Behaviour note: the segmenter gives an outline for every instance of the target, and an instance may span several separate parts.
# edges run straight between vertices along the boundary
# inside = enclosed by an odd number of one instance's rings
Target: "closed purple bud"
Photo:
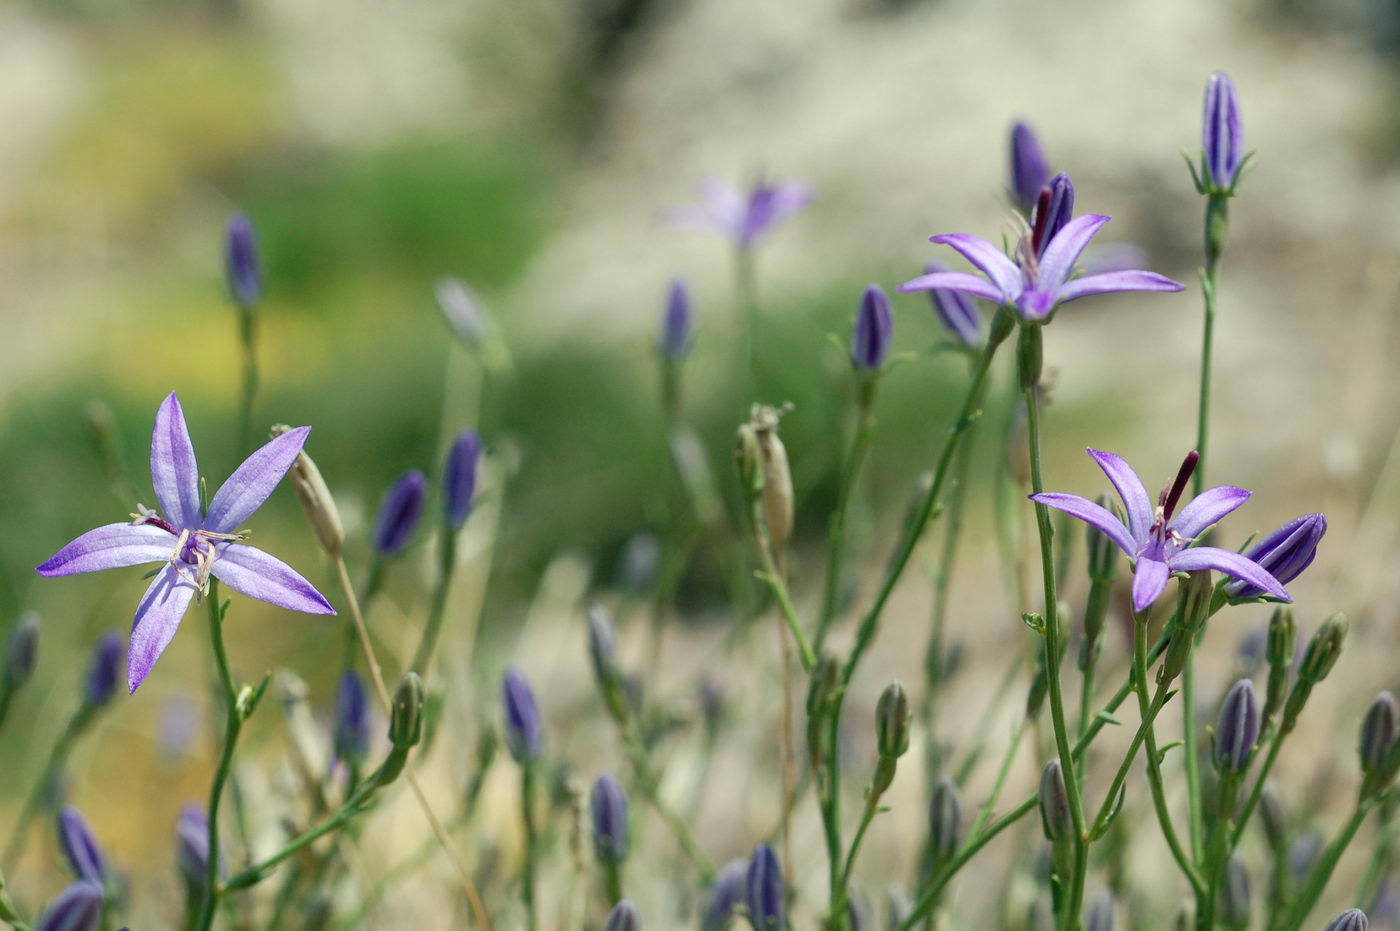
[[[1359,749],[1362,771],[1368,777],[1375,777],[1381,774],[1396,742],[1398,709],[1395,697],[1390,692],[1381,692],[1373,701],[1366,712],[1361,729]]]
[[[1226,865],[1225,880],[1220,892],[1220,914],[1229,928],[1244,928],[1249,924],[1252,910],[1252,887],[1249,874],[1243,860],[1237,855],[1231,855]]]
[[[121,666],[124,652],[122,639],[117,633],[109,631],[100,638],[92,653],[84,684],[84,700],[89,706],[98,707],[105,705],[114,695],[121,671]]]
[[[1037,256],[1042,256],[1047,245],[1072,218],[1075,195],[1075,188],[1070,178],[1063,172],[1054,176],[1039,193],[1031,220],[1032,230],[1032,246]]]
[[[1071,811],[1062,766],[1059,759],[1052,759],[1043,768],[1038,794],[1038,802],[1045,838],[1053,844],[1069,839],[1073,829]]]
[[[1242,773],[1256,744],[1260,728],[1260,714],[1259,705],[1252,682],[1247,679],[1240,679],[1228,692],[1222,704],[1214,738],[1214,763],[1221,772]]]
[[[1318,545],[1327,530],[1327,523],[1323,514],[1315,513],[1296,518],[1266,536],[1245,555],[1285,585],[1300,575],[1314,560]],[[1252,599],[1266,595],[1263,590],[1238,579],[1233,579],[1224,586],[1225,593],[1232,599]]]
[[[378,557],[392,557],[401,552],[413,536],[421,516],[426,489],[426,478],[422,472],[415,469],[402,476],[387,492],[382,502],[377,516],[373,537],[373,545]]]
[[[930,845],[931,851],[936,860],[940,864],[950,859],[956,851],[960,840],[961,824],[961,808],[960,797],[956,784],[948,776],[941,776],[933,792],[929,811]]]
[[[250,311],[258,304],[262,291],[262,279],[253,227],[248,217],[242,213],[235,213],[227,222],[225,240],[225,260],[227,283],[233,300],[243,311]]]
[[[784,928],[785,898],[783,878],[776,853],[768,844],[758,844],[755,849],[749,863],[745,881],[749,920],[756,931],[779,931]]]
[[[611,776],[605,775],[598,778],[593,787],[590,798],[590,802],[595,848],[598,859],[605,862],[618,863],[625,859],[628,851],[628,804],[620,784]]]
[[[888,355],[893,332],[893,322],[890,304],[887,295],[877,286],[871,285],[864,292],[855,320],[851,346],[851,359],[856,368],[865,371],[877,370],[883,365]]]
[[[371,736],[371,724],[367,692],[360,676],[352,670],[347,669],[342,675],[337,688],[335,708],[334,751],[337,758],[350,763],[357,763],[363,760],[368,753]]]
[[[464,430],[458,434],[448,451],[443,472],[443,491],[445,518],[452,529],[460,529],[470,513],[476,488],[478,467],[481,451],[481,440],[476,430]]]
[[[981,342],[980,318],[972,298],[960,292],[944,288],[935,288],[927,292],[934,311],[942,324],[954,338],[967,348],[976,348]],[[931,274],[950,271],[948,267],[939,263],[929,263],[925,273]]]
[[[486,332],[486,318],[481,310],[480,301],[472,290],[458,278],[448,276],[438,279],[434,287],[435,297],[441,313],[456,337],[468,348],[480,347]]]
[[[1105,888],[1097,894],[1091,903],[1084,921],[1084,931],[1113,931],[1115,919],[1115,901],[1112,892]]]
[[[1234,185],[1242,157],[1243,137],[1241,117],[1236,89],[1228,75],[1221,71],[1216,71],[1209,77],[1204,97],[1202,140],[1207,176],[1204,180],[1216,191],[1227,191]]]
[[[1325,841],[1321,833],[1313,827],[1300,832],[1288,851],[1286,859],[1289,873],[1300,883],[1308,877],[1321,854]]]
[[[12,688],[21,685],[31,677],[36,664],[39,633],[39,617],[33,612],[26,612],[19,618],[6,640],[3,664],[3,675],[5,683]]]
[[[1352,908],[1342,913],[1328,923],[1324,931],[1367,931],[1369,924],[1367,917],[1360,909]]]
[[[617,903],[607,917],[602,931],[639,931],[642,927],[639,914],[634,904],[630,900],[624,899]]]
[[[1049,170],[1045,157],[1033,132],[1025,122],[1016,122],[1012,128],[1010,151],[1011,191],[1019,207],[1028,212],[1034,206],[1041,190],[1049,177]]]
[[[68,861],[77,878],[88,880],[101,886],[105,883],[106,869],[105,858],[93,835],[90,827],[79,811],[72,806],[65,806],[58,814],[58,841],[64,856]]]
[[[44,911],[35,926],[35,931],[96,931],[100,924],[105,895],[102,887],[89,880],[80,879],[63,890]]]
[[[516,761],[520,763],[532,762],[540,756],[542,725],[534,696],[526,680],[518,670],[512,668],[506,671],[503,682],[503,701],[505,713],[505,730],[508,748]]]
[[[687,355],[691,347],[693,332],[690,295],[684,280],[677,278],[670,283],[657,350],[665,360],[677,361]]]
[[[739,904],[745,901],[747,864],[744,860],[733,860],[726,864],[720,871],[710,891],[708,900],[701,927],[703,931],[725,931],[729,926],[735,911]]]
[[[202,890],[206,882],[208,866],[208,822],[204,810],[190,803],[182,808],[176,823],[176,865],[188,888],[192,890]]]

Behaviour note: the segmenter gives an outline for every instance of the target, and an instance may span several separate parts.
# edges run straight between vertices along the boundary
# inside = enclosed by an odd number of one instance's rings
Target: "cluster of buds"
[[[782,572],[787,544],[791,536],[794,518],[794,502],[792,482],[785,446],[778,435],[779,420],[787,409],[755,404],[752,409],[750,420],[739,428],[736,447],[736,456],[743,492],[749,502],[756,545],[767,554],[777,569]]]

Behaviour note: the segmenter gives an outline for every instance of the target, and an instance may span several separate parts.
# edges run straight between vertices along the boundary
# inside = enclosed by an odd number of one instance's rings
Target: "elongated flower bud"
[[[838,660],[830,652],[824,651],[819,656],[810,677],[806,702],[808,750],[809,758],[817,768],[823,766],[826,759],[826,743],[829,738],[825,718],[839,686],[840,669]]]
[[[33,612],[26,612],[19,618],[6,640],[2,674],[5,682],[11,689],[26,683],[32,675],[36,665],[39,634],[39,616]]]
[[[1266,640],[1265,651],[1269,666],[1263,715],[1270,720],[1284,704],[1288,676],[1296,654],[1297,624],[1291,607],[1281,606],[1274,611],[1271,617]]]
[[[442,483],[445,519],[449,527],[456,531],[462,527],[470,513],[477,484],[478,468],[481,451],[481,439],[475,430],[465,430],[459,433],[449,449],[444,466]]]
[[[105,858],[88,824],[79,811],[71,805],[60,810],[58,817],[58,837],[60,849],[77,878],[88,880],[100,886],[104,885],[107,871]]]
[[[422,738],[425,698],[425,692],[422,680],[416,672],[410,671],[401,679],[393,697],[390,720],[389,739],[395,748],[405,750],[417,745]]]
[[[746,876],[746,900],[749,912],[749,920],[757,931],[780,931],[784,928],[785,896],[782,874],[777,856],[773,849],[767,844],[759,844],[755,849],[749,863]]]
[[[1316,864],[1326,841],[1316,828],[1309,828],[1301,831],[1288,851],[1286,859],[1288,871],[1296,881],[1301,882],[1307,878]]]
[[[506,671],[503,682],[503,701],[505,712],[505,730],[507,745],[514,759],[519,763],[528,763],[538,758],[541,749],[542,725],[533,693],[528,683],[519,671],[512,668]]]
[[[1324,931],[1368,931],[1369,924],[1366,914],[1359,909],[1353,908],[1345,911],[1329,922]]]
[[[362,678],[354,671],[347,668],[343,673],[338,684],[335,704],[334,751],[337,758],[351,764],[357,764],[363,761],[368,752],[371,738],[371,724],[368,697]]]
[[[204,809],[190,803],[182,808],[176,822],[176,865],[186,887],[187,894],[197,901],[204,889],[207,881],[209,864],[208,821]],[[223,874],[223,859],[220,855],[220,873]]]
[[[894,324],[889,299],[881,288],[871,284],[863,294],[855,319],[851,345],[851,360],[856,369],[866,372],[877,370],[882,367],[888,356]]]
[[[1099,892],[1091,902],[1084,920],[1084,931],[1113,931],[1115,920],[1115,900],[1111,890],[1105,889]]]
[[[1226,865],[1225,881],[1220,892],[1220,906],[1222,918],[1230,928],[1244,929],[1249,923],[1252,910],[1252,887],[1248,871],[1242,859],[1237,855],[1231,855]]]
[[[1045,157],[1033,132],[1025,122],[1016,122],[1012,128],[1010,147],[1010,169],[1011,191],[1019,207],[1028,213],[1035,203],[1040,191],[1050,175]]]
[[[628,850],[628,804],[620,784],[611,776],[605,775],[598,778],[592,789],[590,802],[595,851],[599,861],[619,863],[626,858]]]
[[[84,701],[93,708],[104,706],[114,695],[119,678],[124,651],[122,638],[117,633],[109,631],[101,637],[93,650],[85,679],[84,692]]]
[[[642,927],[639,914],[635,905],[630,900],[624,899],[617,903],[607,917],[603,927],[602,931],[639,931]]]
[[[1038,800],[1043,829],[1046,839],[1052,843],[1060,843],[1070,838],[1073,830],[1072,817],[1062,766],[1059,759],[1051,759],[1043,769],[1039,787]]]
[[[1295,518],[1266,536],[1247,552],[1246,556],[1272,575],[1282,584],[1291,582],[1310,566],[1315,558],[1318,546],[1327,529],[1326,517],[1318,512]],[[1233,579],[1224,586],[1225,593],[1233,600],[1246,600],[1264,597],[1267,592],[1239,579]]]
[[[707,904],[701,925],[702,931],[727,931],[737,906],[746,901],[746,881],[748,865],[744,860],[738,859],[729,862],[721,869],[710,890]]]
[[[1205,93],[1203,112],[1202,145],[1207,182],[1213,191],[1224,192],[1232,190],[1243,155],[1243,130],[1237,93],[1232,81],[1223,71],[1216,71],[1209,77]]]
[[[693,338],[693,328],[690,297],[688,288],[684,280],[677,278],[671,282],[663,315],[661,332],[658,341],[658,352],[664,360],[675,362],[685,357],[690,351]]]
[[[1261,791],[1259,809],[1261,826],[1271,849],[1277,854],[1282,852],[1286,847],[1288,835],[1288,819],[1281,800],[1276,790],[1271,783],[1266,783]]]
[[[1395,698],[1390,692],[1381,692],[1370,705],[1363,720],[1360,736],[1359,747],[1361,769],[1364,776],[1363,793],[1369,796],[1383,790],[1393,777],[1392,755],[1397,739],[1397,718],[1400,714]]]
[[[225,234],[225,261],[227,281],[231,297],[243,311],[251,311],[260,301],[262,290],[262,278],[255,237],[251,221],[244,213],[236,213],[228,219]]]
[[[426,488],[426,478],[422,472],[415,469],[405,474],[392,485],[384,497],[377,516],[373,537],[373,548],[379,557],[397,556],[411,540],[421,517]]]
[[[1037,196],[1036,206],[1031,219],[1032,230],[1031,234],[1032,248],[1037,256],[1042,256],[1047,245],[1072,217],[1076,189],[1068,175],[1061,173],[1051,178]]]
[[[879,756],[897,759],[909,749],[910,737],[911,709],[907,693],[901,682],[895,681],[884,690],[877,704],[876,722]]]
[[[1327,619],[1313,637],[1308,646],[1299,669],[1299,678],[1314,684],[1321,683],[1330,672],[1340,655],[1349,627],[1346,617],[1338,612]]]
[[[35,926],[35,931],[97,931],[100,925],[104,901],[104,891],[100,885],[85,879],[81,879],[67,886],[52,903],[44,910]]]
[[[932,795],[929,812],[930,847],[936,863],[941,864],[951,858],[956,851],[961,838],[961,805],[959,792],[954,781],[945,775],[939,778]]]
[[[944,288],[935,288],[927,292],[933,311],[943,326],[953,338],[965,348],[974,349],[980,346],[982,337],[980,317],[973,299],[963,293]],[[928,275],[952,270],[940,263],[929,263],[925,270]]]
[[[1215,732],[1214,751],[1214,763],[1220,772],[1240,773],[1244,771],[1258,738],[1260,727],[1260,710],[1252,683],[1247,679],[1240,679],[1228,692],[1222,704]]]
[[[440,312],[455,336],[467,349],[477,349],[481,347],[487,332],[487,319],[481,308],[481,302],[472,290],[458,278],[448,276],[438,279],[434,287],[435,296]]]
[[[287,474],[319,543],[331,558],[339,556],[343,548],[344,533],[337,507],[320,471],[312,459],[302,450]],[[272,426],[271,433],[275,438],[293,429],[287,425],[280,424]]]

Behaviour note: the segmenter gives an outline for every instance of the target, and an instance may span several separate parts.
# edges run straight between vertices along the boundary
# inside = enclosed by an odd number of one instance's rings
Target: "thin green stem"
[[[1229,847],[1232,852],[1240,842],[1247,824],[1259,802],[1267,779],[1277,759],[1284,739],[1288,732],[1278,730],[1271,741],[1269,750],[1260,769],[1257,779],[1244,807],[1241,811]]]
[[[219,604],[218,581],[211,578],[205,598],[208,607],[210,631],[219,681],[222,688],[226,715],[222,749],[211,787],[207,815],[208,825],[207,848],[209,852],[208,867],[197,925],[198,931],[207,931],[212,925],[219,894],[219,868],[221,860],[219,838],[219,810],[224,788],[230,774],[232,761],[242,724],[242,717],[238,709],[236,689],[230,668],[222,634],[223,612]]]
[[[759,545],[758,549],[763,569],[761,579],[770,586],[778,602],[781,612],[797,646],[799,660],[805,672],[810,672],[816,666],[816,657],[812,647],[803,633],[787,585],[774,562],[767,546]]]
[[[531,761],[525,761],[521,768],[521,808],[525,834],[525,846],[522,876],[522,895],[526,912],[527,931],[536,931],[538,924],[536,901],[536,873],[538,850],[538,833],[533,808],[535,776],[535,764]]]
[[[238,456],[243,456],[250,450],[253,442],[253,432],[252,428],[254,404],[259,384],[259,376],[256,349],[257,317],[253,309],[240,309],[238,314],[239,320],[240,340],[243,352],[242,388],[240,398],[239,441]]]
[[[1023,723],[1014,729],[1012,738],[1004,755],[991,791],[980,810],[969,833],[973,837],[978,836],[989,820],[1002,790],[1023,738],[1028,729],[1027,722]]]
[[[434,590],[427,620],[410,669],[425,677],[440,635],[456,562],[456,531],[449,523],[444,522],[440,530],[439,577]]]
[[[77,740],[89,725],[97,709],[84,700],[70,718],[51,749],[48,759],[39,779],[31,789],[4,851],[3,862],[5,870],[13,869],[26,843],[30,827],[63,768]]]
[[[1187,786],[1189,839],[1195,862],[1202,863],[1205,857],[1204,822],[1202,807],[1197,720],[1193,644],[1193,649],[1186,659],[1183,667],[1181,697],[1182,705],[1184,773]]]
[[[640,738],[624,727],[623,738],[624,747],[645,796],[654,809],[670,829],[686,855],[699,872],[702,884],[707,885],[714,879],[715,866],[696,841],[684,819],[665,802],[659,792],[659,779],[652,768],[648,754]]]
[[[864,837],[868,828],[879,811],[879,795],[872,793],[868,796],[863,809],[862,817],[843,866],[839,875],[839,892],[833,900],[832,907],[833,913],[843,909],[846,903],[850,880],[856,859]]]
[[[758,360],[757,348],[759,321],[759,311],[754,257],[751,249],[739,245],[735,253],[735,296],[740,322],[743,351],[740,357],[745,367],[740,385],[744,392],[741,398],[741,409],[746,409],[758,389]]]
[[[1205,868],[1206,896],[1197,909],[1197,928],[1201,931],[1213,931],[1220,893],[1225,881],[1228,861],[1232,814],[1238,802],[1241,775],[1227,770],[1221,774],[1214,823],[1210,832],[1209,845],[1204,863]]]
[[[830,551],[822,609],[813,639],[815,651],[820,652],[837,610],[840,597],[843,562],[846,542],[846,527],[851,495],[870,444],[873,430],[872,403],[873,390],[867,395],[862,384],[862,394],[858,404],[857,421],[848,452],[843,461],[836,508],[831,517],[830,536]]]

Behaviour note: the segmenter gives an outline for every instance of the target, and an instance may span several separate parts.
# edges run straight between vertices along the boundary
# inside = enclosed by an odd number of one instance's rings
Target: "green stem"
[[[521,798],[522,814],[525,832],[525,848],[522,878],[522,895],[525,906],[528,931],[534,931],[538,926],[535,892],[536,871],[538,851],[538,836],[533,807],[535,775],[535,765],[531,760],[522,764],[521,772],[522,778]]]
[[[1215,914],[1228,863],[1232,814],[1238,802],[1241,774],[1227,771],[1221,774],[1218,802],[1205,863],[1206,896],[1198,909],[1197,920],[1198,931],[1213,931],[1215,924]]]
[[[759,322],[759,312],[753,251],[740,245],[735,252],[735,280],[737,308],[740,316],[741,338],[743,345],[742,357],[745,366],[740,384],[744,391],[741,401],[741,408],[746,411],[758,388],[757,345]]]
[[[429,613],[422,636],[410,668],[425,677],[434,654],[442,626],[456,562],[456,532],[450,524],[444,523],[440,530],[439,577],[433,593]]]
[[[1002,790],[1023,738],[1028,729],[1024,722],[1015,730],[1001,763],[991,792],[980,809],[968,836],[977,837],[989,820]]]
[[[604,861],[604,874],[609,906],[623,900],[623,890],[621,874],[621,863],[612,857]]]
[[[1194,860],[1199,863],[1204,862],[1205,855],[1204,824],[1202,806],[1198,732],[1197,727],[1194,661],[1194,643],[1193,648],[1186,658],[1182,675],[1182,702],[1184,773],[1187,786],[1189,837]]]
[[[222,630],[223,614],[219,604],[218,581],[211,578],[205,599],[208,606],[210,630],[219,680],[223,691],[226,715],[222,749],[211,788],[208,806],[208,870],[197,925],[198,931],[207,931],[212,925],[219,894],[219,868],[221,860],[219,838],[219,809],[224,788],[230,774],[232,761],[243,720],[237,706],[237,696],[224,643]]]
[[[253,441],[252,425],[254,404],[259,380],[256,347],[257,318],[254,310],[239,310],[240,341],[243,349],[243,368],[239,426],[239,445],[238,452],[240,457],[250,451]]]
[[[3,857],[4,869],[12,870],[27,841],[30,826],[64,766],[77,740],[89,725],[97,709],[84,700],[68,721],[52,748],[39,780],[31,789],[5,850]]]
[[[1246,826],[1259,801],[1267,779],[1279,754],[1283,740],[1289,733],[1280,729],[1274,736],[1253,788],[1240,815],[1229,845],[1231,852],[1239,844]]]
[[[652,768],[648,754],[640,739],[624,728],[623,739],[625,749],[646,798],[675,836],[683,851],[699,872],[702,884],[707,885],[713,880],[715,873],[714,865],[696,841],[684,819],[663,800],[659,791],[659,780]]]
[[[880,795],[872,792],[867,797],[861,820],[842,869],[839,875],[839,892],[833,899],[832,906],[833,916],[844,909],[847,899],[849,885],[856,858],[867,830],[879,811]]]
[[[870,445],[873,429],[872,407],[873,391],[868,394],[863,391],[858,405],[857,422],[848,452],[843,462],[836,508],[831,517],[830,536],[831,546],[822,609],[813,639],[815,651],[819,652],[824,644],[829,627],[836,613],[841,590],[841,581],[846,539],[846,525],[851,496],[863,462]]]
[[[762,579],[772,589],[788,628],[797,644],[799,659],[805,672],[811,672],[816,664],[816,655],[803,633],[785,581],[772,559],[768,547],[759,544],[758,549],[763,568]]]

